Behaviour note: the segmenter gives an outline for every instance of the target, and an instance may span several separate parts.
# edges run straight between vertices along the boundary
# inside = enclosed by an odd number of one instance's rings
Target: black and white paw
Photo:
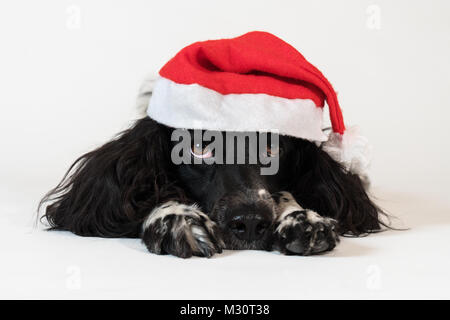
[[[303,209],[295,200],[289,192],[279,192],[276,200],[278,207],[278,216],[275,228],[275,237],[277,240],[275,244],[275,249],[285,254],[306,255],[319,254],[334,249],[339,241],[339,237],[336,231],[337,227],[337,221],[331,218],[323,217],[313,211]]]
[[[220,253],[225,246],[221,238],[219,230],[217,226],[207,215],[200,211],[196,205],[185,205],[174,201],[170,201],[153,210],[143,223],[142,236],[142,240],[150,252],[158,254],[171,254],[183,258],[188,258],[192,256],[197,256],[210,257],[216,253]]]

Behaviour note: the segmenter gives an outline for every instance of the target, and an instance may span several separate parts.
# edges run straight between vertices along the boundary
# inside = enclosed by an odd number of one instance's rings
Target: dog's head
[[[179,164],[175,167],[181,183],[186,191],[219,226],[228,248],[237,249],[251,248],[260,249],[264,247],[268,240],[270,228],[277,215],[276,208],[272,194],[286,188],[286,183],[295,161],[295,143],[294,139],[273,134],[262,135],[249,133],[240,134],[234,134],[232,138],[243,138],[243,144],[226,143],[231,138],[222,132],[214,132],[214,136],[220,136],[223,143],[220,147],[221,159],[217,159],[218,149],[212,150],[208,142],[197,142],[192,138],[198,133],[203,136],[204,132],[189,131],[189,136],[192,137],[189,147],[188,162]],[[267,169],[271,162],[277,162],[276,168],[265,175],[263,168]],[[241,162],[237,163],[240,152],[243,156]],[[263,157],[271,161],[262,161]],[[173,142],[173,147],[179,142]],[[252,155],[255,160],[251,163]],[[225,163],[224,159],[230,160]]]

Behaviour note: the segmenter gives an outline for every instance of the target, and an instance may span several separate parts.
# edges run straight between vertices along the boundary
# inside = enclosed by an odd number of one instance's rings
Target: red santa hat
[[[322,73],[304,58],[302,54],[289,44],[270,33],[254,31],[232,39],[212,40],[194,43],[184,48],[162,67],[159,73],[160,77],[155,81],[147,112],[149,116],[158,122],[175,128],[200,129],[226,131],[247,131],[267,132],[275,130],[282,134],[317,142],[323,142],[323,149],[348,170],[366,177],[365,170],[368,164],[368,149],[366,139],[359,135],[356,128],[346,128],[336,94],[332,86]],[[328,106],[332,132],[327,135],[323,129],[323,112],[325,100]]]

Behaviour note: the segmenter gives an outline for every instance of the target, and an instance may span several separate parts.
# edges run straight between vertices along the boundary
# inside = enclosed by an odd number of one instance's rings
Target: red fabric
[[[345,128],[341,112],[335,92],[331,85],[318,69],[311,64],[292,46],[270,33],[257,31],[248,33],[236,38],[197,42],[184,48],[159,71],[161,76],[180,84],[197,84],[223,94],[261,93],[291,99],[310,99],[319,107],[323,107],[325,98],[328,104],[333,131],[343,134]]]

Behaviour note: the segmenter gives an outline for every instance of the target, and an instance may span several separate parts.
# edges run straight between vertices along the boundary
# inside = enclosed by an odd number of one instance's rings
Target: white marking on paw
[[[144,231],[152,224],[157,220],[163,218],[168,215],[182,215],[194,217],[199,216],[197,215],[202,214],[196,204],[190,205],[181,204],[177,202],[173,201],[169,201],[154,209],[151,212],[144,221],[142,227]]]
[[[209,239],[207,235],[205,230],[201,227],[195,225],[191,227],[191,231],[195,238],[198,240],[206,243],[209,242]]]
[[[306,214],[306,217],[309,223],[314,224],[320,222],[324,222],[322,221],[326,220],[317,213],[313,211],[308,210]]]
[[[299,206],[290,205],[286,207],[285,207],[283,211],[281,213],[278,218],[279,221],[285,220],[287,216],[293,212],[298,211],[300,211],[305,210]]]
[[[275,232],[281,233],[283,229],[291,226],[292,227],[302,222],[288,215],[296,211],[305,211],[306,216],[306,220],[309,224],[313,225],[318,223],[322,223],[328,226],[335,222],[335,219],[320,216],[319,214],[311,210],[305,209],[298,204],[294,198],[291,193],[284,191],[279,193],[281,194],[277,210],[278,212],[278,218],[279,224]],[[311,226],[305,231],[311,231],[312,227]]]
[[[158,227],[164,232],[170,232],[175,239],[185,239],[193,253],[204,253],[205,251],[216,252],[217,249],[214,243],[216,242],[220,248],[226,247],[222,239],[216,235],[216,225],[207,215],[200,211],[199,207],[195,204],[191,205],[182,204],[174,201],[169,201],[152,210],[148,217],[144,220],[142,228],[143,234],[152,224],[159,223]],[[166,216],[171,216],[174,215],[179,216],[172,225],[171,230],[167,230],[167,224],[161,223]],[[157,253],[161,250],[152,249]]]
[[[291,213],[296,211],[300,211],[304,210],[296,201],[293,197],[291,193],[284,191],[279,193],[281,194],[281,195],[279,199],[279,203],[277,207],[278,215],[278,220],[280,221],[284,219],[285,219],[285,217]]]
[[[281,233],[283,229],[288,227],[291,226],[293,227],[294,226],[300,223],[298,220],[290,216],[289,217],[283,218],[280,222],[276,229],[276,232]],[[295,210],[293,211],[298,211],[296,210]]]
[[[297,203],[291,193],[284,191],[279,193],[281,193],[278,209],[278,214],[279,212],[278,221],[284,221],[287,216],[293,212],[298,211],[306,211],[306,218],[309,223],[314,224],[321,222],[327,224],[329,224],[333,219],[320,216],[319,214],[314,211],[308,209],[304,209],[301,205]]]

